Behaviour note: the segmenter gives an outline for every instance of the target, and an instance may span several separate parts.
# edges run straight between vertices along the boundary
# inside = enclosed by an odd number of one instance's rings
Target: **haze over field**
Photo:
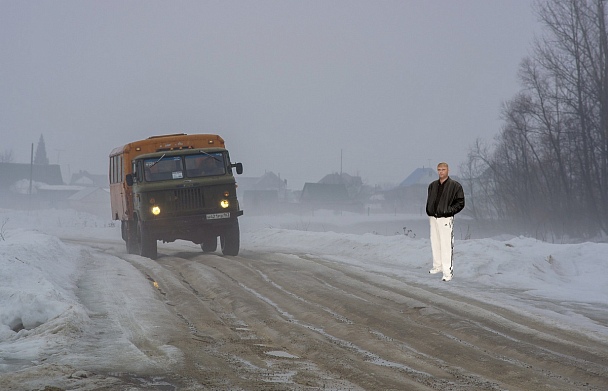
[[[528,53],[537,27],[531,1],[481,0],[423,2],[417,1],[255,1],[180,1],[176,2],[68,1],[41,2],[0,0],[0,110],[1,154],[12,150],[15,163],[29,163],[31,146],[43,133],[50,164],[61,164],[64,178],[81,169],[102,175],[107,169],[107,155],[113,147],[148,136],[169,133],[219,133],[225,138],[234,160],[244,162],[246,176],[261,176],[266,170],[279,173],[293,190],[341,169],[353,175],[361,175],[366,184],[398,183],[416,168],[448,160],[455,171],[477,137],[490,139],[500,130],[500,105],[518,91],[517,66]]]

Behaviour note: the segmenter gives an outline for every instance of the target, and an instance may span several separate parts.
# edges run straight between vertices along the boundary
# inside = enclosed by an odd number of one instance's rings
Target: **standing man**
[[[461,184],[449,177],[449,168],[447,163],[443,162],[438,164],[437,169],[439,179],[434,181],[429,185],[426,209],[427,214],[430,220],[430,236],[433,260],[433,266],[429,273],[434,274],[441,272],[443,273],[443,281],[450,281],[453,276],[453,253],[454,237],[453,228],[454,216],[464,208],[465,204],[464,192]]]

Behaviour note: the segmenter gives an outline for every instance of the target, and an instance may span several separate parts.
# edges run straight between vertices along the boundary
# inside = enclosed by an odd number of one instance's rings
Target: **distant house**
[[[342,211],[363,212],[363,203],[350,196],[346,184],[320,183],[305,183],[300,198],[300,203],[303,208],[320,209],[326,209],[338,211]]]
[[[388,191],[384,192],[383,210],[390,212],[410,213],[421,214],[425,213],[425,209],[428,185],[437,178],[436,170],[426,167],[416,169],[396,187]]]
[[[323,205],[336,205],[349,203],[351,199],[345,184],[341,184],[315,183],[305,183],[300,198],[300,203]]]
[[[384,201],[382,209],[388,212],[412,213],[425,215],[426,202],[428,189],[428,185],[433,181],[439,178],[435,169],[422,167],[416,169],[396,187],[388,191],[384,192]],[[450,178],[461,181],[455,176],[450,175]]]
[[[343,185],[347,189],[348,195],[350,199],[357,199],[363,187],[363,183],[360,176],[352,176],[346,173],[332,173],[334,174],[329,174],[322,178],[318,183],[321,184],[330,184]]]
[[[109,187],[109,182],[107,173],[103,175],[95,174],[91,174],[87,171],[82,170],[77,173],[72,174],[70,181],[70,185],[88,186],[92,186],[96,187],[105,188]]]
[[[267,172],[260,177],[237,177],[237,192],[243,209],[247,209],[249,213],[253,212],[268,213],[272,212],[288,201],[288,192],[286,188],[286,180],[280,178],[280,176],[272,172]]]
[[[352,176],[346,173],[333,173],[325,176],[317,183],[306,182],[300,196],[300,203],[303,208],[324,209],[329,209],[339,211],[363,212],[364,207],[372,193],[370,186],[365,186],[359,176]]]
[[[16,163],[0,163],[0,192],[9,192],[10,186],[23,179],[32,179],[32,181],[45,183],[51,185],[62,185],[63,181],[59,165],[35,165]]]
[[[110,197],[109,188],[102,188],[94,186],[87,187],[84,187],[67,198],[68,206],[75,210],[92,214],[105,218],[111,218]]]
[[[107,175],[92,174],[87,171],[82,170],[77,173],[74,173],[71,178],[70,183],[72,185],[80,186],[80,190],[70,195],[67,199],[67,203],[70,208],[83,212],[94,214],[106,218],[111,218],[109,186],[109,181]]]
[[[32,201],[36,202],[40,197],[34,190],[33,186],[48,185],[52,186],[63,185],[63,181],[59,165],[47,165],[12,163],[0,163],[0,199],[2,203],[0,207],[19,207],[27,205],[30,206]],[[31,194],[29,188],[32,183],[32,190]],[[27,198],[23,195],[32,195]]]
[[[73,195],[84,189],[82,186],[64,185],[53,185],[41,184],[36,187],[37,197],[39,203],[38,207],[64,208],[68,208],[68,198]]]
[[[424,185],[426,188],[433,181],[437,178],[437,171],[431,168],[426,168],[424,167],[415,169],[411,174],[398,185],[398,187],[404,188],[416,185]]]

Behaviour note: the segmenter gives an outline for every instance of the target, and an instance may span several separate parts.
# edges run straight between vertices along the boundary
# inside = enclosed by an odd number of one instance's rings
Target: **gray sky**
[[[42,1],[0,0],[0,154],[11,149],[17,163],[29,163],[31,146],[43,133],[50,164],[61,164],[64,177],[81,169],[104,175],[107,171],[107,156],[113,147],[150,136],[169,133],[218,133],[225,139],[233,161],[243,162],[246,176],[258,176],[269,170],[281,175],[292,189],[301,189],[304,182],[316,182],[328,173],[339,172],[341,151],[343,172],[362,176],[365,184],[398,183],[416,168],[447,160],[453,174],[458,174],[458,167],[478,136],[490,141],[500,129],[500,106],[518,91],[517,74],[519,63],[529,52],[539,26],[529,0],[361,1],[288,1]]]

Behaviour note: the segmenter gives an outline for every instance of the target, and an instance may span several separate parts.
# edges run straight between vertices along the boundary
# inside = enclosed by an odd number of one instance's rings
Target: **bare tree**
[[[8,150],[5,150],[4,154],[0,155],[0,163],[13,163],[14,161],[14,155],[13,150],[12,150],[6,149]]]
[[[536,4],[539,17],[548,33],[536,42],[532,56],[523,60],[520,67],[521,92],[504,104],[502,112],[504,125],[496,139],[494,150],[482,158],[478,145],[472,149],[472,155],[481,160],[492,175],[493,195],[500,200],[494,204],[501,209],[498,214],[541,229],[545,227],[555,233],[582,236],[592,236],[601,232],[608,233],[608,34],[606,30],[606,2],[602,0],[547,0]]]
[[[538,5],[539,15],[550,33],[549,37],[537,44],[535,56],[545,72],[556,79],[556,99],[563,105],[565,113],[564,129],[568,131],[570,151],[569,171],[565,174],[577,193],[571,197],[571,205],[581,205],[581,223],[596,226],[591,228],[608,232],[608,98],[608,50],[606,24],[606,9],[604,0],[571,0],[563,1],[551,0]]]
[[[462,183],[465,189],[467,196],[467,206],[466,210],[475,220],[489,220],[498,218],[498,213],[503,210],[498,204],[502,199],[495,197],[494,191],[495,187],[494,178],[496,174],[492,170],[489,160],[489,147],[482,140],[477,139],[475,144],[470,150],[468,154],[467,159],[460,167],[460,172],[462,176]]]

